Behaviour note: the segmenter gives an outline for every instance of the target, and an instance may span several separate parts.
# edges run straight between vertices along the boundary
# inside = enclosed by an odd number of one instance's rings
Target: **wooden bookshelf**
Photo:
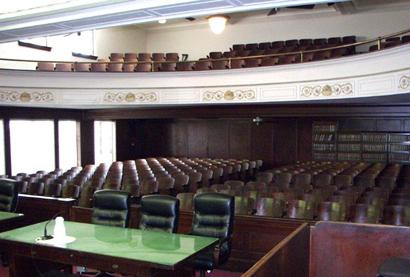
[[[410,163],[410,133],[380,132],[343,131],[338,130],[337,122],[314,122],[312,126],[312,144],[313,160],[361,161],[374,162]]]
[[[370,162],[388,162],[388,143],[389,133],[362,133],[362,160]]]
[[[389,134],[389,141],[388,145],[389,149],[389,161],[391,162],[404,163],[410,163],[410,133],[393,133]]]
[[[314,122],[312,126],[312,152],[314,160],[321,160],[332,161],[336,160],[336,141],[337,123],[333,122]]]
[[[337,160],[342,161],[360,161],[361,159],[361,150],[362,146],[361,144],[362,138],[360,133],[354,132],[341,132],[337,134]]]

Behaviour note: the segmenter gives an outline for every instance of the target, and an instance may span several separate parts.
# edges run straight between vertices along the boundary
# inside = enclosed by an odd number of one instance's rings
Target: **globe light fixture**
[[[226,24],[229,19],[229,17],[224,15],[213,15],[207,18],[211,31],[215,34],[220,34],[224,31]]]

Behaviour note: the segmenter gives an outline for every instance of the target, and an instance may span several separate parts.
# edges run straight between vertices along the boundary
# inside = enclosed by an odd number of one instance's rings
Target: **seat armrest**
[[[224,237],[226,238],[221,238],[218,243],[215,247],[213,252],[213,256],[215,263],[215,264],[219,264],[219,260],[222,243],[223,245],[225,242],[229,242],[231,241],[231,237]]]

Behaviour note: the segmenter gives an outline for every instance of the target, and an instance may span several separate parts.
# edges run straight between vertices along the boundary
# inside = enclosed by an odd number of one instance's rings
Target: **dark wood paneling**
[[[311,230],[310,277],[326,277],[330,276],[335,277],[375,277],[379,267],[386,259],[392,257],[410,257],[410,228],[398,226],[387,226],[383,225],[324,222],[320,222]]]
[[[71,119],[80,120],[83,115],[83,110],[65,109],[39,108],[25,107],[0,107],[0,118],[23,119]]]
[[[313,120],[307,119],[299,119],[297,123],[297,130],[298,128],[297,138],[298,142],[297,143],[297,160],[305,161],[312,160],[312,126]]]
[[[259,277],[272,276],[285,277],[292,276],[305,277],[309,276],[309,227],[307,222],[299,227],[279,243],[259,260],[247,271],[241,276],[244,277]]]
[[[171,134],[172,136],[171,150],[172,148],[171,155],[174,156],[188,156],[188,140],[187,129],[187,125],[179,122],[172,122]]]
[[[251,158],[255,160],[259,159],[264,161],[264,168],[270,168],[273,166],[274,162],[273,158],[274,154],[274,130],[275,124],[267,122],[259,125],[252,124],[251,129],[252,130],[251,149],[252,154]]]
[[[192,157],[204,157],[208,156],[208,141],[207,143],[208,134],[207,121],[189,121],[187,123],[188,151],[188,155]]]
[[[208,157],[230,158],[229,152],[229,148],[227,146],[229,142],[229,125],[227,121],[217,120],[213,121],[208,121]]]
[[[350,119],[337,120],[339,124],[339,130],[358,131],[377,131],[377,123],[375,119],[368,119],[352,118],[348,118]]]
[[[242,159],[251,157],[251,124],[250,120],[248,121],[230,121],[229,128],[229,154],[230,158]]]
[[[401,128],[401,119],[377,119],[377,131],[390,132],[398,132],[402,131]]]
[[[17,207],[16,212],[24,214],[24,222],[26,225],[48,220],[52,219],[56,214],[65,218],[69,218],[70,212],[71,207],[78,202],[74,199],[61,199],[49,197],[27,195],[23,194],[19,194]]]
[[[274,149],[274,154],[273,158],[274,164],[282,164],[291,163],[297,160],[297,124],[296,120],[285,120],[279,122],[275,124]]]
[[[95,159],[94,154],[94,121],[92,120],[83,120],[80,125],[81,141],[80,139],[81,145],[81,163],[83,166],[89,164],[94,164]]]
[[[293,117],[342,117],[348,118],[361,117],[410,117],[410,111],[409,106],[404,104],[343,104],[319,104],[309,103],[308,105],[304,104],[295,104],[291,105],[287,104],[231,105],[180,107],[145,108],[131,109],[107,109],[91,110],[87,111],[85,117],[93,119],[145,119],[176,118],[180,119],[185,118],[253,118],[257,116],[264,118]]]

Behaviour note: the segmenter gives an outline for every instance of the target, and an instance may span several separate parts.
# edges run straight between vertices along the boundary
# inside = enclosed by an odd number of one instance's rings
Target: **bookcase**
[[[391,162],[406,163],[410,163],[410,133],[392,133],[389,137],[389,161]]]
[[[339,131],[337,122],[314,122],[312,126],[312,152],[314,160],[343,161],[389,162],[404,163],[410,163],[410,133],[382,132],[343,131]]]
[[[336,137],[337,123],[333,122],[314,122],[312,126],[312,142],[313,160],[323,160],[332,161],[336,160]]]
[[[361,145],[362,137],[360,133],[348,132],[340,132],[337,136],[337,160],[342,161],[360,161],[361,159],[361,150],[362,146]]]

